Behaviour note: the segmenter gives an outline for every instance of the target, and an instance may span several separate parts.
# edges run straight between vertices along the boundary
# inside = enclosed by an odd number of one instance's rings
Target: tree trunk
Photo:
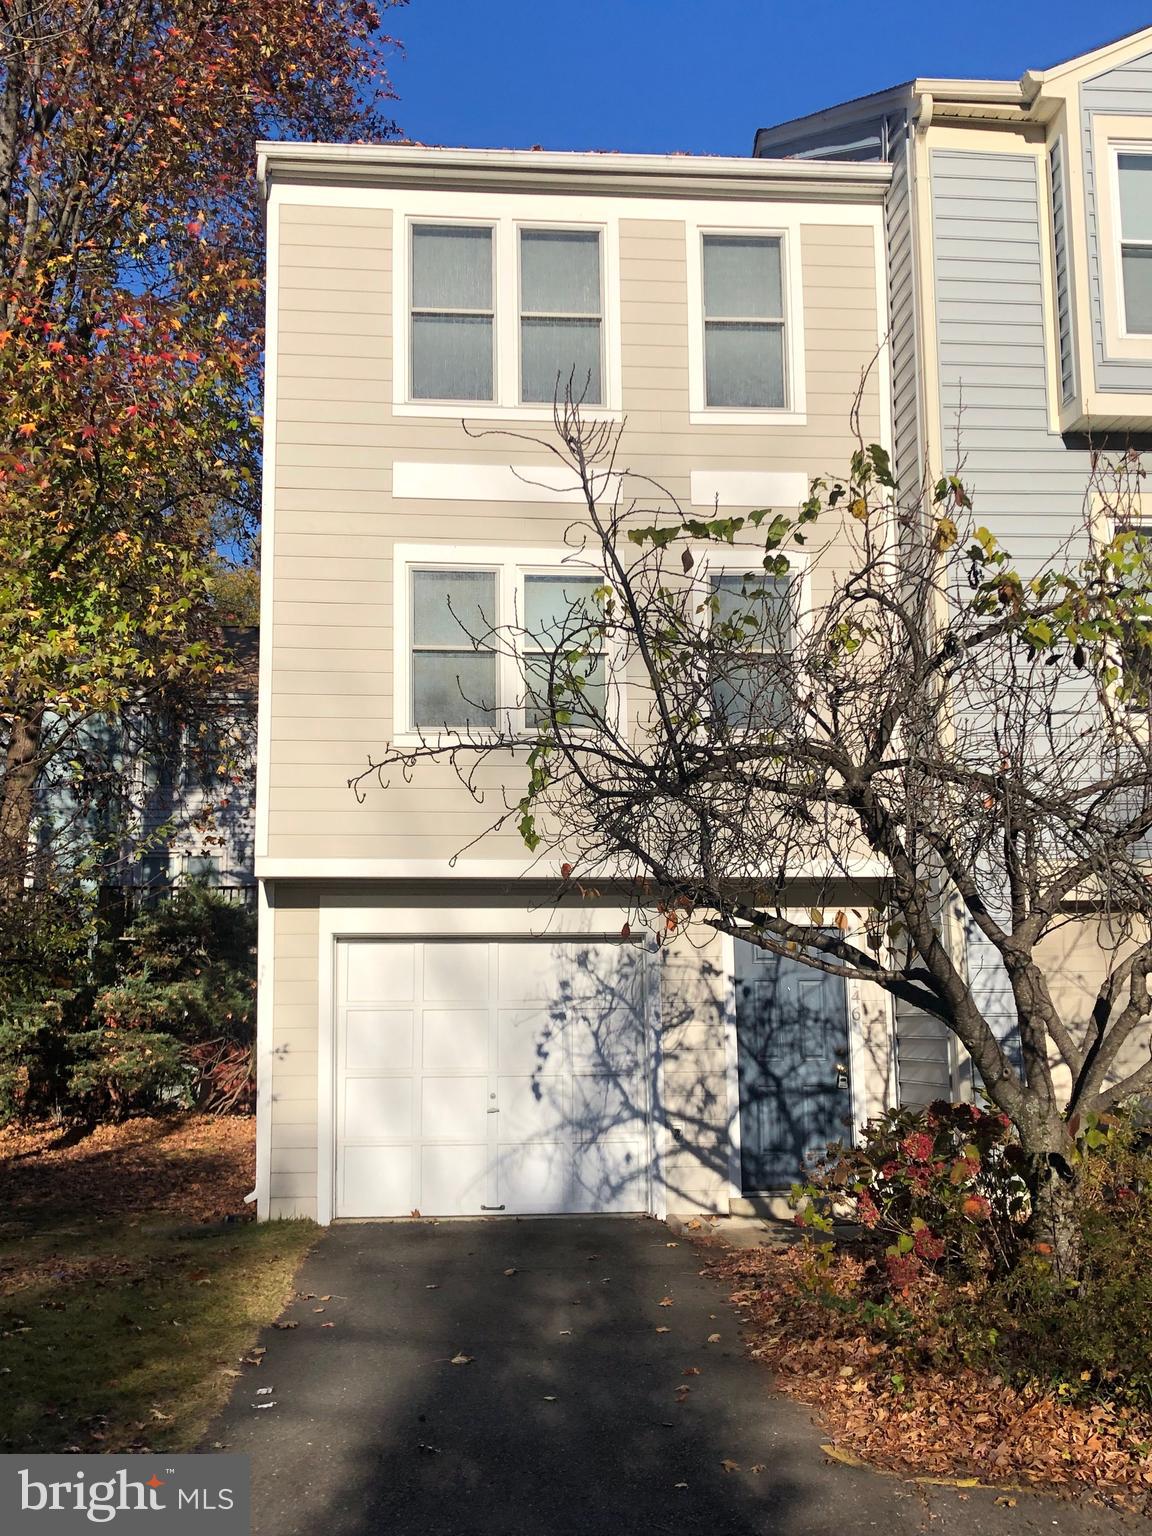
[[[1081,1272],[1080,1178],[1078,1165],[1066,1157],[1066,1148],[1056,1152],[1048,1149],[1033,1158],[1034,1174],[1029,1234],[1041,1253],[1048,1251],[1054,1272],[1061,1281],[1074,1285],[1079,1281]]]
[[[0,785],[0,902],[10,903],[18,899],[23,892],[29,863],[31,826],[35,809],[35,792],[43,724],[43,712],[39,710],[30,715],[12,716],[2,785]]]

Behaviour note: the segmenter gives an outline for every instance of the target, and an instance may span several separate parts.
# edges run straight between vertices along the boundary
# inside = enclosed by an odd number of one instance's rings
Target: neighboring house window
[[[417,224],[411,230],[411,295],[410,370],[412,399],[447,401],[492,401],[494,397],[494,296],[493,229],[489,226]]]
[[[603,403],[601,249],[599,231],[525,228],[520,230],[520,336],[521,400],[525,403],[551,403],[571,389],[573,398],[587,405]]]
[[[1121,267],[1124,302],[1125,331],[1131,335],[1152,335],[1152,154],[1121,150],[1117,155],[1119,196]]]
[[[798,632],[804,623],[807,598],[806,562],[799,556],[789,556],[791,570],[782,576],[765,573],[762,569],[746,569],[747,553],[707,551],[701,559],[709,596],[700,613],[719,641],[708,684],[716,717],[728,728],[741,731],[776,730],[793,715],[795,688],[793,653]]]
[[[185,860],[184,875],[191,880],[203,880],[211,883],[220,875],[220,862],[217,856],[211,855],[188,855]]]
[[[579,721],[581,715],[602,716],[608,704],[609,664],[601,623],[604,576],[586,565],[564,564],[560,551],[477,548],[439,550],[434,546],[396,547],[397,660],[396,727],[399,733],[534,731],[549,715],[550,701]]]
[[[495,724],[498,710],[498,661],[493,634],[497,621],[498,572],[491,570],[413,569],[411,573],[411,725],[423,729],[458,729]]]
[[[719,234],[703,234],[703,280],[705,403],[707,407],[778,409],[786,407],[785,322],[782,241],[778,236]]]

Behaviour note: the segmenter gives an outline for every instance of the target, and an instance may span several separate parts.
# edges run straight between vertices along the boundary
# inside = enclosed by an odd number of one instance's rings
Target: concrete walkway
[[[818,1432],[802,1408],[772,1393],[766,1371],[742,1353],[737,1317],[687,1241],[652,1220],[571,1218],[337,1226],[324,1235],[301,1271],[299,1299],[284,1316],[298,1328],[267,1331],[262,1366],[246,1366],[231,1403],[206,1440],[252,1455],[256,1536],[706,1536],[847,1536],[851,1533],[1065,1533],[1071,1536],[1142,1530],[1148,1525],[1084,1506],[1022,1495],[1013,1509],[997,1506],[992,1493],[929,1489],[825,1460]]]

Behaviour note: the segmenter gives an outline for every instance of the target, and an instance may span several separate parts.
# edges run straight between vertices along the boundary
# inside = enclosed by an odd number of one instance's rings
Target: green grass
[[[312,1222],[240,1223],[196,1229],[134,1218],[82,1220],[56,1217],[0,1240],[0,1259],[19,1265],[18,1290],[0,1298],[0,1451],[187,1449],[195,1444],[234,1383],[239,1357],[254,1342],[258,1329],[275,1318],[292,1293],[295,1270],[318,1232]]]

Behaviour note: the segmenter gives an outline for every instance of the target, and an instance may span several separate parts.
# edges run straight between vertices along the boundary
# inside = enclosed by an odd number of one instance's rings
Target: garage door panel
[[[345,1035],[345,1065],[349,1070],[412,1071],[414,1038],[414,1015],[412,1010],[349,1009],[346,1016]]]
[[[443,1216],[479,1214],[485,1204],[489,1180],[490,1155],[487,1140],[479,1143],[434,1146],[425,1144],[422,1148],[420,1160],[421,1184],[417,1208],[423,1213]]]
[[[338,1214],[349,1217],[373,1217],[385,1212],[393,1214],[410,1211],[414,1207],[413,1166],[414,1153],[411,1145],[380,1147],[344,1146],[340,1160],[338,1200]]]
[[[563,1213],[571,1210],[572,1162],[571,1142],[565,1140],[557,1142],[540,1142],[532,1144],[503,1144],[499,1147],[497,1180],[498,1202],[508,1213],[531,1214]]]
[[[577,1138],[628,1136],[634,1138],[642,1135],[647,1112],[642,1077],[638,1072],[627,1075],[591,1074],[575,1074],[572,1079],[572,1120]]]
[[[511,1010],[502,1008],[497,1015],[498,1067],[502,1073],[552,1075],[564,1072],[567,1066],[567,1053],[563,1012],[559,1009],[528,1008]]]
[[[573,1169],[573,1209],[594,1212],[631,1211],[644,1208],[647,1197],[647,1157],[644,1138],[589,1142],[574,1148]]]
[[[505,942],[495,944],[497,989],[497,998],[501,1003],[510,1002],[553,1004],[557,995],[557,944],[545,942]]]
[[[422,1017],[422,1040],[421,1065],[424,1070],[440,1074],[469,1073],[487,1073],[489,1056],[489,1016],[487,1010],[446,1010],[424,1009]]]
[[[594,1072],[600,1070],[630,1073],[639,1067],[639,1044],[642,1037],[642,1014],[629,1006],[613,1005],[597,1011],[581,1004],[569,1014],[568,1034],[571,1068],[576,1072]]]
[[[411,1138],[415,1130],[413,1119],[413,1083],[411,1077],[347,1077],[344,1087],[344,1136],[351,1141],[399,1141]]]
[[[569,1086],[566,1077],[502,1076],[498,1079],[499,1131],[501,1142],[564,1138],[570,1141],[572,1136]]]
[[[424,1076],[421,1085],[421,1136],[424,1141],[485,1141],[488,1135],[487,1122],[489,1105],[487,1076],[470,1077]]]
[[[346,943],[346,988],[345,999],[348,1003],[365,1002],[396,1003],[414,1000],[416,993],[416,945],[407,943],[359,941]]]
[[[475,1003],[487,1001],[489,986],[489,945],[485,943],[442,942],[425,944],[423,951],[423,998],[426,1003],[445,1002]]]

